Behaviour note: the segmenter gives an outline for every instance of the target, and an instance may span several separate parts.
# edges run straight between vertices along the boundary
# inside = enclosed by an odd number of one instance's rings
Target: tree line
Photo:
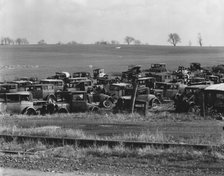
[[[29,43],[29,41],[25,38],[19,38],[15,39],[15,40],[9,37],[2,37],[1,40],[1,45],[28,45]]]
[[[2,37],[0,43],[1,41],[1,45],[28,45],[29,43],[29,41],[25,38],[18,38],[14,40],[9,37]],[[176,33],[171,33],[168,35],[168,39],[167,42],[174,46],[175,46],[179,43],[181,43],[181,39],[180,36]],[[126,36],[124,39],[124,43],[125,43],[128,45],[134,44],[135,45],[140,45],[143,43],[139,40],[134,38],[135,37],[130,36]],[[115,45],[120,44],[119,41],[114,40],[108,41],[103,40],[95,42],[95,44],[100,45],[104,45],[111,44]],[[202,35],[199,33],[198,33],[197,38],[197,42],[202,48],[203,44]],[[43,45],[48,43],[43,39],[37,42],[38,45]],[[77,44],[79,44],[75,41],[71,41],[66,44],[72,45]],[[59,45],[64,44],[61,42],[60,42],[55,43]],[[189,42],[189,46],[191,46],[192,42],[190,40]]]
[[[179,42],[180,44],[181,40],[180,36],[176,33],[170,33],[168,36],[168,40],[167,41],[174,46],[176,46]],[[197,43],[200,44],[198,45],[202,47],[203,46],[202,37],[200,33],[198,33],[197,38]],[[190,42],[189,40],[189,46],[193,45],[192,44],[191,40]]]

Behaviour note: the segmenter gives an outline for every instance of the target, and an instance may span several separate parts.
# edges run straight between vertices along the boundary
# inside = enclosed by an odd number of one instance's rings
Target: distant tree
[[[140,45],[141,43],[141,41],[139,40],[134,40],[134,44],[136,45]]]
[[[192,46],[192,43],[190,39],[189,44],[189,46]]]
[[[134,38],[130,36],[126,36],[124,40],[126,44],[127,43],[129,46],[135,39]]]
[[[113,40],[111,40],[111,44],[115,44],[113,45],[119,44],[119,41]]]
[[[202,37],[200,33],[198,33],[198,42],[201,47],[202,47],[203,43],[202,45]]]
[[[43,45],[48,44],[44,41],[46,40],[41,39],[43,40],[38,41],[38,45]]]
[[[71,41],[66,44],[73,45],[79,44],[75,41]]]
[[[182,41],[181,40],[181,39],[177,33],[170,33],[168,36],[168,42],[172,44],[174,46],[178,45],[176,44]]]
[[[17,43],[15,44],[21,45],[22,43],[22,39],[21,38],[17,38],[15,42]]]
[[[22,38],[22,44],[24,45],[28,45],[29,43],[29,42],[26,38]]]
[[[95,44],[100,45],[105,45],[109,44],[109,42],[102,40],[100,41],[95,42]]]

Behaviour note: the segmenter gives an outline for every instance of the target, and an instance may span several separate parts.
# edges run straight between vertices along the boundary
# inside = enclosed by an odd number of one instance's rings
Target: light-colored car
[[[12,93],[0,94],[2,95],[1,100],[1,112],[3,113],[16,114],[20,114],[35,115],[36,113],[36,112],[33,101],[32,96],[33,95],[29,92],[25,92],[24,90],[24,92],[20,92]]]

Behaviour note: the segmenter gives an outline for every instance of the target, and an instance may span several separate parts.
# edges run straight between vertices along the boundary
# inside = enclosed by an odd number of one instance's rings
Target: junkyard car
[[[86,91],[74,91],[72,92],[65,91],[61,92],[57,92],[56,95],[57,100],[56,107],[58,113],[67,113],[80,112],[84,112],[88,111],[97,110],[98,108],[97,106],[88,102],[88,96]]]
[[[55,79],[44,79],[40,81],[40,84],[53,84],[54,86],[54,88],[55,92],[62,91],[63,91],[64,87],[64,83],[63,80]]]
[[[133,89],[132,85],[128,83],[115,83],[110,86],[110,92],[111,96],[112,96],[116,99],[120,99],[131,100],[132,95],[134,90]],[[156,104],[160,104],[160,102],[158,98],[154,95],[149,93],[149,88],[145,87],[139,87],[137,90],[136,101],[147,101],[149,104],[149,106],[154,106]]]
[[[191,86],[187,86],[184,91],[183,93],[177,93],[174,99],[174,103],[176,111],[179,112],[189,112],[201,113],[201,111],[203,100],[202,95],[203,97],[204,91],[209,85],[193,85]]]
[[[11,114],[20,114],[35,115],[36,113],[36,112],[32,98],[32,94],[29,92],[17,92],[15,93],[11,93],[1,94],[1,112],[5,112]]]
[[[224,83],[219,83],[221,84],[216,84],[209,86],[205,88],[205,104],[209,110],[210,110],[214,113],[224,113]]]
[[[18,85],[14,83],[4,83],[0,84],[0,93],[8,93],[17,92],[18,90]]]
[[[35,85],[31,85],[26,87],[26,91],[28,91],[32,93],[34,99],[41,100],[45,100],[49,102],[50,103],[52,103],[56,101],[56,98],[54,94],[55,93],[54,86],[55,85],[49,84],[33,84]]]
[[[160,82],[156,82],[155,85],[154,94],[162,101],[168,100],[172,100],[178,92],[183,92],[185,87],[187,86],[181,84],[175,83],[168,83]]]

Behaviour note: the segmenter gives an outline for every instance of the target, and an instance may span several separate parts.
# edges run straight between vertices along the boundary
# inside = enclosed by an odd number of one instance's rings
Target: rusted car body
[[[188,84],[189,85],[210,85],[211,83],[211,81],[206,81],[206,79],[202,77],[192,77],[194,78],[190,78]]]
[[[30,81],[21,80],[19,81],[13,81],[10,83],[17,84],[18,88],[17,92],[18,91],[25,91],[25,87],[29,85],[32,85],[32,82]]]
[[[63,80],[55,79],[42,79],[40,82],[40,84],[49,84],[47,85],[51,84],[54,85],[54,90],[55,92],[62,91],[63,91],[64,87],[64,83]]]
[[[155,84],[156,80],[154,77],[140,77],[142,78],[138,78],[137,82],[138,80],[138,85],[141,87],[146,87],[154,89]]]
[[[4,83],[0,84],[0,93],[11,93],[19,91],[18,90],[18,85],[14,83]]]
[[[168,83],[160,82],[156,82],[155,85],[154,94],[161,100],[159,101],[169,100],[173,100],[175,96],[178,92],[180,93],[184,91],[184,89],[186,86],[186,85],[175,83]]]
[[[122,82],[131,82],[135,79],[141,76],[141,66],[139,65],[132,65],[130,66],[129,66],[127,71],[123,72],[122,71],[122,75],[121,78]]]
[[[35,85],[31,85],[26,87],[26,91],[28,91],[32,93],[33,97],[33,99],[42,100],[47,100],[48,102],[52,102],[56,100],[56,98],[54,94],[55,92],[54,85],[50,84],[33,84]]]
[[[160,63],[156,64],[151,64],[151,69],[150,67],[149,72],[161,73],[162,72],[167,72],[166,65],[165,63]]]
[[[211,85],[205,88],[205,106],[207,106],[207,108],[213,111],[217,112],[224,113],[224,83],[219,83],[221,84],[217,84]]]
[[[86,79],[81,78],[80,80],[79,76],[77,80],[77,78],[73,78],[69,80],[69,83],[67,83],[66,88],[67,91],[87,91],[91,89],[92,89],[93,85],[93,81],[89,79],[85,78]]]
[[[57,92],[56,94],[57,102],[56,104],[57,108],[57,112],[60,113],[66,113],[81,112],[92,111],[90,110],[98,109],[98,107],[94,105],[89,103],[88,98],[87,92],[85,91],[75,91],[71,92],[65,91],[63,92]]]
[[[191,85],[193,86],[189,86],[185,87],[184,92],[182,93],[177,93],[174,99],[174,105],[177,112],[192,112],[200,114],[202,109],[203,102],[204,90],[210,85]]]
[[[115,83],[110,86],[110,95],[116,99],[121,99],[119,98],[126,100],[131,100],[132,95],[134,90],[132,85],[128,83]],[[154,102],[156,104],[160,104],[160,102],[158,98],[155,95],[151,94],[150,95],[149,88],[147,87],[139,87],[137,90],[136,101],[144,101],[149,103],[149,106],[153,106]]]
[[[16,114],[20,114],[35,115],[36,113],[36,111],[33,102],[32,98],[32,94],[29,92],[17,92],[15,93],[11,93],[1,94],[1,104],[0,102],[1,108],[1,112],[3,113]]]
[[[88,72],[74,72],[72,76],[74,78],[85,78],[90,79],[91,78],[91,74]]]
[[[93,78],[95,79],[100,78],[107,77],[109,76],[105,73],[103,68],[97,68],[99,69],[94,69],[93,72]]]

